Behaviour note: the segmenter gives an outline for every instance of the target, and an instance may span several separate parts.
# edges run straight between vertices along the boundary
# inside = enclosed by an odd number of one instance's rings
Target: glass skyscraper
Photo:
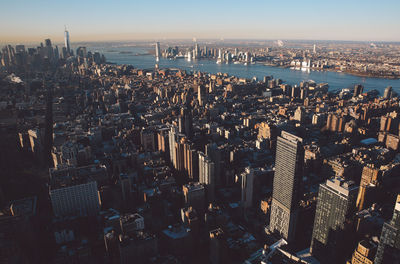
[[[351,219],[356,207],[356,200],[359,187],[351,181],[345,181],[340,178],[327,180],[325,184],[320,184],[318,195],[317,205],[312,236],[310,251],[315,256],[324,263],[341,263],[342,258],[346,257],[346,250],[350,255],[352,248],[346,244],[352,242],[347,238],[346,234],[351,234],[347,228],[350,227]]]
[[[387,263],[400,263],[400,195],[398,195],[396,202],[392,219],[389,221],[384,223],[374,263],[376,264]]]

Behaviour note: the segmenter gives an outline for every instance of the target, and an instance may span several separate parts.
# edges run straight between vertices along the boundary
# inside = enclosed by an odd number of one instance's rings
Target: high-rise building
[[[291,242],[294,238],[299,207],[298,207],[301,191],[302,172],[304,160],[304,150],[302,144],[302,138],[293,135],[284,131],[282,133],[278,138],[277,143],[275,165],[275,172],[273,186],[273,191],[269,231],[279,233],[283,238],[289,242]]]
[[[400,263],[400,195],[398,195],[396,201],[392,218],[390,221],[384,223],[376,255],[374,264],[389,263]]]
[[[222,176],[221,178],[222,162],[222,155],[221,150],[216,143],[210,143],[205,146],[205,153],[207,157],[209,157],[214,164],[215,166],[215,185],[217,186],[221,186],[223,185]]]
[[[217,228],[217,229],[210,231],[209,236],[210,234],[210,263],[213,264],[219,264],[226,263],[226,254],[228,246],[227,245],[226,238],[222,229],[221,228]]]
[[[294,116],[294,120],[299,121],[297,122],[303,123],[305,119],[305,112],[303,108],[299,106],[296,110]]]
[[[49,192],[54,214],[56,217],[73,216],[96,216],[100,209],[100,205],[98,193],[98,186],[96,181],[91,175],[94,170],[87,167],[75,168],[65,168],[50,169],[50,188]]]
[[[363,89],[364,87],[360,84],[358,84],[354,86],[354,92],[353,96],[356,97],[361,94],[363,93]]]
[[[195,183],[191,183],[183,185],[183,190],[185,206],[187,207],[191,206],[200,214],[204,213],[205,209],[205,189],[203,184],[197,182]]]
[[[390,99],[392,95],[392,88],[391,86],[387,86],[389,87],[385,88],[383,98],[386,99]]]
[[[207,198],[209,202],[214,200],[215,192],[215,165],[204,153],[200,152],[199,153],[199,182],[204,184],[206,186]]]
[[[356,200],[358,191],[358,186],[351,181],[345,181],[340,178],[327,180],[325,184],[320,184],[318,195],[317,205],[311,243],[310,252],[321,261],[329,263],[340,263],[344,261],[344,258],[351,254],[351,247],[346,245],[352,241],[345,236],[351,233],[350,225],[352,216],[355,211]]]
[[[241,175],[242,182],[241,189],[241,200],[243,208],[248,208],[252,206],[253,202],[253,198],[254,180],[254,170],[249,167],[247,167],[243,173]]]
[[[178,135],[178,129],[174,126],[170,129],[168,137],[169,141],[170,160],[174,166],[175,168],[175,146],[177,139]]]
[[[207,92],[205,88],[205,86],[201,85],[199,85],[198,88],[198,101],[200,106],[205,106],[205,105],[207,102]]]
[[[188,178],[192,180],[193,181],[198,181],[199,179],[199,166],[198,153],[196,149],[195,148],[194,144],[189,141],[186,141],[183,146],[184,150],[184,168],[187,174]]]
[[[71,48],[70,44],[69,33],[65,27],[64,37],[65,47],[68,54],[71,55]]]
[[[192,136],[193,130],[193,119],[191,111],[191,109],[187,107],[183,108],[182,107],[180,115],[178,119],[178,124],[179,132],[184,134],[188,137],[190,138]]]
[[[156,42],[155,49],[155,53],[156,61],[159,61],[161,55],[160,48],[160,43],[158,42]]]
[[[376,251],[377,247],[376,244],[371,241],[368,241],[364,240],[359,242],[357,247],[352,256],[351,263],[352,264],[373,264],[374,262],[374,258]]]
[[[362,173],[361,178],[360,186],[356,204],[358,212],[365,208],[370,206],[372,203],[372,198],[374,195],[373,191],[378,184],[380,178],[382,174],[382,172],[379,168],[375,168],[371,166],[364,166]]]
[[[195,59],[199,58],[200,53],[199,46],[196,42],[193,56]]]
[[[45,46],[47,47],[51,47],[52,46],[51,41],[50,39],[45,39]]]

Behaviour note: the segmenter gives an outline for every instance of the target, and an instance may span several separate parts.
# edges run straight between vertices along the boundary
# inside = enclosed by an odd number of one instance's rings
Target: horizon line
[[[323,39],[301,38],[195,38],[196,40],[195,42],[192,37],[187,37],[183,38],[148,38],[126,39],[95,40],[83,40],[71,41],[71,44],[76,43],[111,43],[124,42],[141,43],[158,42],[179,41],[192,42],[194,43],[199,42],[210,41],[221,42],[221,43],[229,41],[275,41],[279,40],[291,42],[301,41],[308,42],[338,42],[361,43],[383,43],[400,44],[400,40],[359,40],[337,39]],[[49,38],[44,37],[41,41],[33,40],[29,41],[14,41],[16,40],[8,41],[0,40],[0,44],[35,44],[35,43],[39,44]],[[64,43],[64,40],[57,40],[51,43]]]

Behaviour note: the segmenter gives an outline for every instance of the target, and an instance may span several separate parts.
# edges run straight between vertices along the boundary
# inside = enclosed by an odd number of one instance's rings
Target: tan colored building
[[[366,241],[364,240],[359,242],[357,247],[352,256],[351,262],[346,262],[349,264],[372,264],[374,263],[374,259],[376,252],[377,246],[372,242]]]

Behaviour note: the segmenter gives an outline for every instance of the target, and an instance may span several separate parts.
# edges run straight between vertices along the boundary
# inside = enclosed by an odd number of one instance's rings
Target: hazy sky
[[[66,25],[70,33],[71,42],[78,41],[109,40],[137,40],[141,39],[152,40],[168,38],[195,38],[278,39],[352,40],[400,41],[400,0],[338,0],[332,1],[318,0],[247,0],[243,1],[227,0],[200,0],[196,1],[186,0],[140,0],[96,0],[10,0],[1,2],[0,29],[0,42],[13,42],[42,41],[46,38],[51,38],[53,42],[62,41],[63,37],[64,25]]]

